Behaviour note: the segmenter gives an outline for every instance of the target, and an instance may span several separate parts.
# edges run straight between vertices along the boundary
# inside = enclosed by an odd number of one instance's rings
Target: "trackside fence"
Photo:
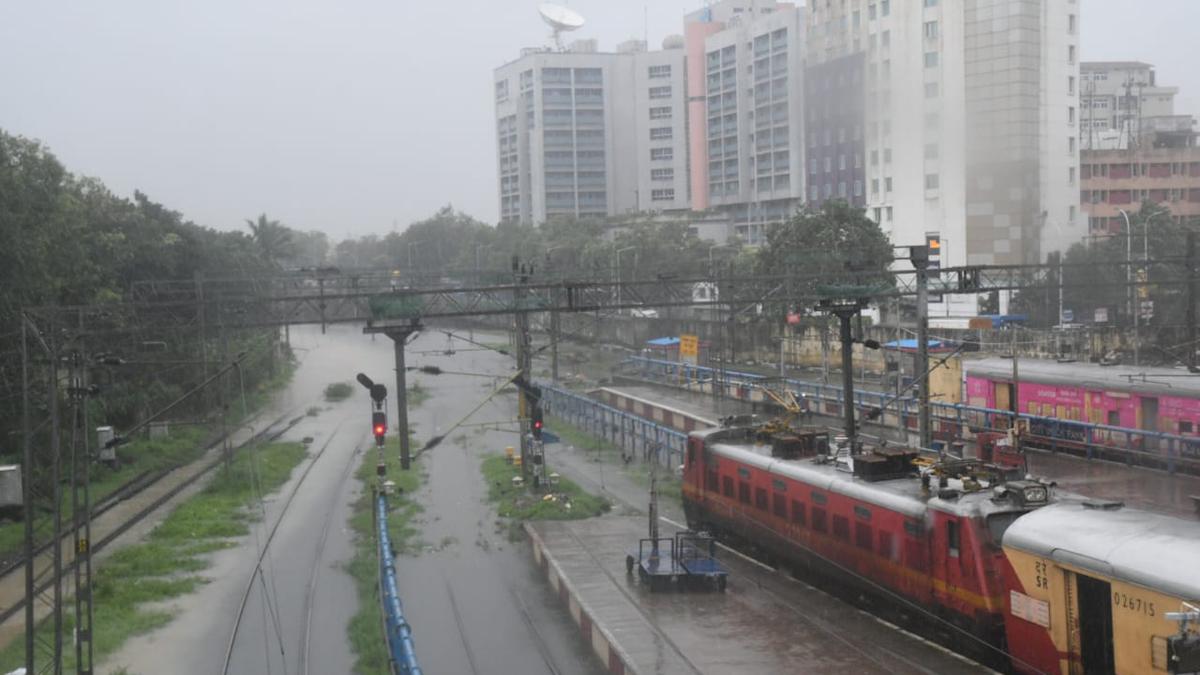
[[[544,383],[541,384],[543,405],[546,412],[595,436],[600,437],[625,451],[638,454],[643,461],[655,461],[668,469],[673,469],[682,463],[686,445],[686,434],[631,413],[623,411],[586,396]]]
[[[388,508],[386,494],[379,493],[376,500],[376,515],[378,550],[380,565],[380,595],[384,616],[384,625],[390,658],[392,673],[398,675],[422,675],[422,671],[417,662],[411,629],[404,615],[397,587],[395,566],[387,523]]]
[[[972,439],[977,432],[1012,429],[1015,418],[1028,428],[1023,436],[1027,443],[1054,452],[1060,451],[1166,469],[1172,473],[1178,470],[1200,474],[1200,438],[1069,420],[951,403],[931,402],[934,437],[943,441],[957,438]],[[756,388],[769,380],[774,387],[783,386],[808,400],[810,408],[816,414],[841,416],[843,391],[840,386],[731,370],[716,370],[710,367],[644,357],[630,357],[621,363],[627,371],[643,379],[690,390],[711,392],[715,376],[718,389],[727,397],[750,401],[762,398]],[[888,406],[882,417],[884,423],[914,431],[917,427],[918,400],[912,396],[893,401],[890,393],[856,390],[853,397],[856,408],[864,411]]]

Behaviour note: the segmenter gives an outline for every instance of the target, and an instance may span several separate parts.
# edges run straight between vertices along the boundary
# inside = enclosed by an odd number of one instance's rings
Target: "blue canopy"
[[[916,339],[903,339],[889,342],[882,345],[884,349],[904,351],[917,351],[919,344]],[[930,339],[927,344],[928,350],[932,352],[937,351],[946,351],[953,349],[954,345],[945,341]]]
[[[679,337],[662,337],[649,340],[645,344],[656,347],[665,347],[678,346],[680,342]]]

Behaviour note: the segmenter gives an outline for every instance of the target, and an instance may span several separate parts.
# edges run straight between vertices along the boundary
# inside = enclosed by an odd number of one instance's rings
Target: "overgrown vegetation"
[[[536,492],[524,486],[514,486],[513,478],[521,475],[521,468],[509,463],[504,455],[491,454],[484,457],[482,470],[488,489],[488,499],[496,504],[498,516],[519,520],[558,520],[590,518],[609,511],[612,505],[606,500],[585,491],[572,481],[562,478],[546,492]]]
[[[353,386],[349,383],[345,382],[339,382],[327,385],[324,391],[324,396],[327,401],[332,402],[339,402],[349,398],[354,392]]]
[[[148,609],[147,603],[161,603],[191,592],[208,581],[199,574],[210,565],[205,554],[236,544],[234,538],[248,534],[249,524],[259,518],[258,499],[280,488],[306,455],[306,449],[299,443],[275,443],[239,452],[230,468],[221,468],[202,491],[179,506],[150,534],[146,541],[117,551],[94,574],[94,648],[97,661],[114,652],[129,638],[164,625],[172,619],[174,613],[158,604]],[[0,653],[0,671],[7,672],[24,663],[24,642],[16,640]],[[38,633],[48,640],[54,628],[48,619],[38,625]],[[74,669],[74,651],[67,649],[64,663],[66,670]],[[73,616],[67,615],[65,633],[70,636],[73,627]]]
[[[389,656],[381,626],[381,609],[378,585],[379,562],[374,517],[374,490],[377,483],[376,467],[380,458],[380,452],[372,446],[364,455],[355,475],[364,488],[353,506],[350,524],[354,534],[354,555],[347,567],[357,589],[358,610],[349,623],[348,634],[356,659],[354,671],[360,675],[389,675]],[[392,543],[397,552],[408,550],[417,532],[412,520],[423,509],[413,498],[425,477],[423,464],[414,462],[408,472],[400,469],[399,440],[392,437],[383,453],[387,479],[396,483],[396,491],[389,499],[388,528]]]
[[[639,485],[649,488],[651,471],[651,465],[634,456],[627,463],[623,458],[629,454],[623,452],[615,445],[578,427],[569,424],[558,418],[553,418],[548,425],[564,444],[571,445],[598,461],[616,464]],[[682,499],[681,482],[677,475],[660,466],[656,469],[657,487],[661,498],[678,501]]]

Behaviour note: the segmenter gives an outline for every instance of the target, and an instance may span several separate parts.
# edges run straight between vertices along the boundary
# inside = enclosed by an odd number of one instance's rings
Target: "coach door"
[[[1111,588],[1109,582],[1066,571],[1068,578],[1068,625],[1071,659],[1071,672],[1083,675],[1115,675],[1114,643]],[[1076,602],[1071,602],[1071,595],[1075,596]]]

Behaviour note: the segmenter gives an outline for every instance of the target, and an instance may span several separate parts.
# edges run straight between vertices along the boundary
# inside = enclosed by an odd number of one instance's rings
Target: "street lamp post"
[[[1133,317],[1134,334],[1133,338],[1134,356],[1134,366],[1139,364],[1139,316],[1140,312],[1137,306],[1136,290],[1133,285],[1132,270],[1132,239],[1133,235],[1129,215],[1125,209],[1118,209],[1125,222],[1127,287],[1129,296],[1128,305]]]

